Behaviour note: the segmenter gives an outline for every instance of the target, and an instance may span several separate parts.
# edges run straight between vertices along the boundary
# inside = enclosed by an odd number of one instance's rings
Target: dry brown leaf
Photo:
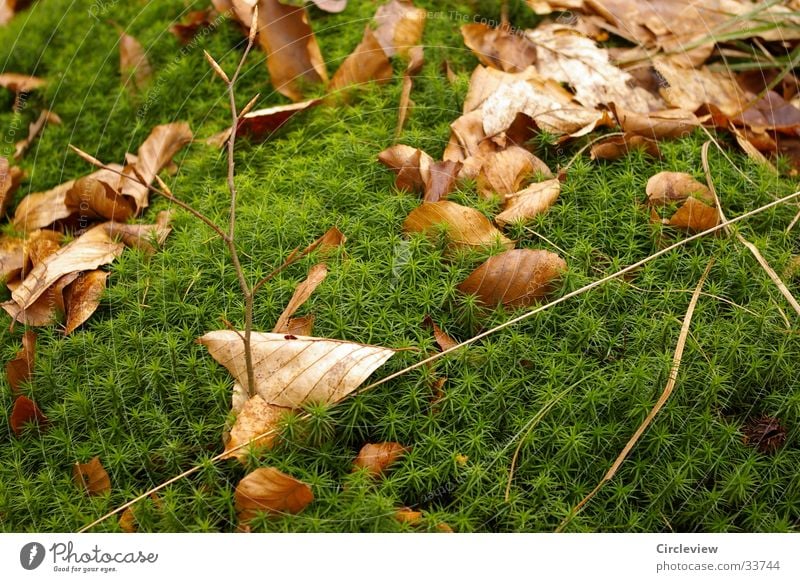
[[[172,24],[168,30],[177,38],[182,45],[188,44],[202,29],[206,29],[213,25],[212,20],[216,15],[216,11],[209,7],[203,10],[198,10],[189,12],[181,23]]]
[[[653,64],[665,83],[659,90],[663,98],[670,106],[693,112],[698,110],[702,105],[711,104],[715,106],[730,119],[736,117],[747,104],[749,99],[729,71],[712,71],[706,67],[692,68],[682,66],[667,58],[654,59]]]
[[[46,124],[50,123],[58,125],[62,123],[59,116],[53,112],[45,109],[40,114],[36,121],[30,124],[28,136],[23,140],[16,142],[15,147],[14,160],[20,160],[36,138],[43,130]]]
[[[281,333],[298,336],[298,335],[311,336],[313,332],[313,327],[315,320],[315,315],[311,314],[289,319],[285,327],[277,332]]]
[[[690,232],[700,232],[719,225],[719,213],[717,209],[695,198],[689,197],[684,203],[667,222],[668,225],[686,230]]]
[[[347,238],[335,225],[326,231],[322,236],[317,239],[302,251],[300,256],[305,256],[317,249],[320,257],[326,257],[332,253],[338,247],[343,246]]]
[[[364,469],[371,475],[376,477],[385,473],[387,469],[408,451],[406,447],[396,442],[381,442],[374,444],[368,443],[363,446],[354,462],[354,467]]]
[[[121,32],[119,44],[120,48],[120,71],[123,81],[124,86],[140,91],[146,88],[153,75],[153,71],[145,50],[136,38],[124,32]]]
[[[329,91],[336,92],[350,86],[359,85],[372,81],[380,83],[386,82],[392,78],[393,70],[389,59],[371,29],[367,25],[361,42],[354,50],[342,63],[331,79]]]
[[[423,321],[424,325],[431,328],[433,332],[435,340],[443,352],[459,344],[453,339],[438,326],[429,315],[426,315]]]
[[[266,403],[260,395],[257,394],[245,402],[237,412],[236,418],[226,443],[224,456],[221,458],[236,458],[243,461],[247,456],[247,447],[241,446],[249,443],[252,447],[271,448],[277,434],[271,434],[261,437],[265,433],[278,428],[282,416],[291,409],[273,405]]]
[[[304,111],[321,103],[321,99],[312,99],[305,101],[284,105],[270,107],[249,112],[239,122],[238,130],[247,135],[262,139],[268,138],[276,131],[286,123],[297,113]],[[221,132],[218,136],[224,135],[224,139],[217,139],[215,143],[219,148],[228,140],[230,129]]]
[[[555,178],[550,180],[532,184],[520,191],[505,196],[506,204],[504,210],[495,217],[495,222],[502,228],[515,221],[527,221],[542,213],[546,212],[558,199],[561,189],[561,183],[559,179]]]
[[[402,90],[398,108],[398,121],[395,132],[395,139],[397,139],[402,132],[412,102],[410,98],[411,92],[413,88],[413,79],[420,71],[424,63],[424,52],[422,46],[412,47],[409,51],[409,62],[404,73]]]
[[[736,119],[756,132],[762,133],[766,130],[773,130],[780,131],[789,135],[797,135],[797,131],[800,126],[800,110],[777,93],[773,91],[769,91],[757,100],[741,114],[740,120]]]
[[[36,339],[36,333],[32,330],[26,330],[22,339],[22,347],[16,355],[15,358],[7,363],[6,368],[7,381],[11,389],[12,394],[19,394],[22,384],[28,382],[32,376],[35,363]]]
[[[616,160],[625,156],[633,150],[640,150],[655,158],[661,158],[661,152],[656,141],[639,135],[631,134],[619,135],[609,137],[597,142],[590,150],[590,155],[591,159]]]
[[[571,28],[557,24],[546,24],[527,32],[527,37],[536,47],[536,68],[541,76],[562,83],[568,84],[575,93],[575,99],[587,107],[592,108],[613,103],[627,110],[645,113],[652,110],[664,109],[661,100],[644,89],[635,85],[633,76],[611,64],[608,52],[604,49],[598,47],[594,41]]]
[[[12,300],[20,309],[24,310],[30,306],[57,281],[63,276],[68,274],[95,269],[102,265],[110,263],[123,252],[124,246],[111,240],[102,225],[91,229],[38,264],[29,272],[18,288],[13,291]]]
[[[482,23],[471,23],[461,27],[461,32],[466,46],[471,49],[483,65],[509,72],[521,72],[536,61],[536,49],[523,34],[503,28],[494,28]]]
[[[430,164],[428,175],[428,179],[425,184],[424,201],[429,202],[435,202],[445,198],[456,188],[460,172],[462,168],[462,163],[458,161],[443,161]]]
[[[645,113],[640,113],[626,110],[616,105],[613,109],[618,122],[626,134],[638,135],[652,140],[678,138],[691,134],[693,130],[700,126],[700,121],[692,112],[680,109],[670,109]]]
[[[76,462],[73,468],[73,480],[77,487],[83,490],[89,495],[100,495],[111,490],[111,484],[109,476],[100,461],[99,456],[96,456],[87,463],[82,464]]]
[[[20,183],[24,176],[24,172],[18,167],[14,166],[10,166],[8,160],[4,157],[0,156],[0,217],[4,216],[7,208],[13,197]]]
[[[391,57],[397,54],[404,55],[411,49],[419,44],[425,25],[427,13],[425,9],[414,7],[412,0],[391,0],[385,4],[381,5],[376,12],[374,19],[377,24],[374,36],[383,48],[387,56]]]
[[[406,145],[396,144],[381,152],[378,156],[378,160],[397,174],[395,185],[399,190],[415,192],[424,192],[430,180],[430,167],[434,162],[430,156],[421,150]]]
[[[445,200],[431,203],[425,202],[410,213],[402,225],[405,232],[430,232],[442,225],[444,226],[449,246],[455,248],[465,248],[486,247],[498,244],[506,248],[513,248],[514,243],[495,228],[487,218],[477,210],[448,201]]]
[[[319,9],[331,13],[337,13],[341,12],[346,8],[348,0],[311,0]]]
[[[693,195],[697,195],[710,203],[714,202],[713,196],[706,185],[696,180],[688,174],[680,172],[665,172],[656,173],[648,180],[646,190],[649,204],[662,206],[670,203],[684,200]]]
[[[17,11],[24,9],[31,3],[30,0],[0,0],[0,26],[4,25],[11,21]]]
[[[15,400],[9,422],[11,428],[16,436],[20,436],[27,424],[35,423],[41,426],[47,424],[47,418],[41,411],[35,402],[23,395],[19,395]]]
[[[64,335],[68,335],[87,320],[96,310],[99,305],[102,295],[105,290],[109,273],[101,270],[93,270],[79,275],[77,279],[66,288],[64,300],[67,317]]]
[[[457,287],[463,293],[476,295],[481,302],[487,305],[496,305],[501,304],[512,307],[524,307],[554,291],[555,282],[566,270],[566,262],[554,253],[542,250],[517,249],[507,251],[489,258]]]
[[[235,493],[235,505],[240,521],[245,521],[255,516],[258,512],[283,513],[299,513],[314,500],[313,492],[308,485],[272,467],[262,467],[246,475],[238,484]]]
[[[118,522],[118,524],[121,530],[126,533],[136,533],[138,530],[137,520],[131,507],[127,507],[120,515]]]
[[[396,520],[402,523],[407,523],[412,524],[421,520],[422,514],[420,511],[415,511],[405,507],[395,512],[394,516]]]
[[[136,204],[131,198],[121,195],[105,180],[88,176],[77,179],[71,188],[66,192],[64,202],[71,214],[80,213],[82,218],[103,219],[123,222],[134,216],[137,212]]]
[[[15,73],[0,73],[0,86],[18,94],[30,92],[43,86],[46,84],[46,80],[33,76]]]
[[[388,360],[394,353],[392,349],[331,339],[268,333],[253,333],[251,337],[252,357],[255,370],[255,385],[253,392],[260,395],[266,403],[289,408],[297,408],[307,403],[336,403],[358,387],[376,369]],[[206,346],[214,359],[227,368],[237,382],[246,386],[247,378],[243,343],[237,331],[222,330],[207,333],[197,341]]]
[[[287,326],[289,320],[294,314],[310,297],[313,292],[322,282],[328,274],[327,265],[323,264],[317,264],[310,269],[307,278],[297,286],[292,297],[284,310],[278,319],[273,329],[273,333],[282,333]]]
[[[38,240],[44,238],[60,243],[63,237],[60,233],[48,230],[36,230],[29,233],[27,239],[20,238],[3,235],[0,239],[0,276],[4,282],[11,283],[17,275],[26,274],[31,260],[31,252],[37,248]]]
[[[505,195],[519,191],[525,181],[534,178],[537,174],[548,178],[552,177],[552,173],[544,162],[524,148],[513,145],[506,149],[483,156],[483,162],[477,178],[478,191],[485,197],[489,198],[496,194]]]
[[[61,277],[27,308],[22,309],[13,301],[7,301],[0,305],[14,320],[27,326],[45,326],[61,320],[66,310],[64,296],[65,290],[80,274],[76,272],[67,274]],[[21,286],[21,281],[9,282],[9,288],[12,292]]]
[[[149,254],[155,253],[156,247],[161,247],[171,231],[170,222],[175,211],[159,211],[155,224],[124,224],[116,222],[107,222],[103,224],[109,237],[114,238],[118,237],[127,247],[139,249]]]
[[[60,220],[66,219],[73,213],[66,203],[66,196],[76,182],[71,180],[44,192],[32,193],[23,198],[18,205],[12,222],[15,230],[22,232],[28,232],[48,226]]]

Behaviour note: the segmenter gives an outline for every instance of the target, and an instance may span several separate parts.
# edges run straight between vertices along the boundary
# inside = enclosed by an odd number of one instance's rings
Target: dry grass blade
[[[695,289],[685,315],[674,353],[672,365],[667,383],[659,399],[622,450],[608,471],[594,489],[576,505],[567,517],[562,522],[556,531],[560,533],[577,514],[616,473],[642,435],[669,398],[674,389],[681,363],[684,349],[694,311],[703,287],[714,261],[713,258],[708,264]]]
[[[775,271],[769,264],[760,252],[758,248],[740,234],[737,229],[733,229],[728,226],[726,232],[735,234],[740,243],[744,245],[753,255],[764,270],[797,314],[800,315],[800,305]],[[708,150],[711,142],[708,141],[703,144],[701,155],[708,188],[715,199],[717,208],[722,222],[726,223],[726,218],[723,211],[721,203],[713,183],[708,162]]]

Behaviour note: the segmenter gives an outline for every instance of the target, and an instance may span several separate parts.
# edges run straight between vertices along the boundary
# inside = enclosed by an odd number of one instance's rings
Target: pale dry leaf
[[[262,467],[246,475],[238,484],[234,496],[236,509],[240,520],[245,521],[253,517],[259,512],[265,512],[282,514],[287,513],[295,514],[300,512],[315,499],[313,493],[308,485],[272,467]]]
[[[455,248],[470,248],[489,247],[498,244],[506,248],[513,248],[514,243],[495,228],[489,220],[477,210],[445,200],[431,203],[425,202],[410,213],[402,225],[406,233],[415,232],[426,233],[434,231],[438,228],[444,228],[448,242],[448,246]]]
[[[67,287],[78,278],[79,273],[75,272],[66,274],[61,277],[30,305],[23,309],[13,300],[5,302],[0,305],[15,321],[27,326],[45,326],[61,320],[66,311],[64,294]],[[21,282],[17,281],[8,285],[12,292],[19,288]]]
[[[457,288],[463,293],[474,295],[485,305],[503,305],[513,307],[524,307],[549,294],[554,290],[556,281],[567,269],[565,261],[555,253],[543,250],[517,249],[503,252],[490,258],[469,275]]]
[[[519,191],[524,182],[533,178],[538,175],[548,178],[552,177],[552,172],[544,162],[524,148],[513,145],[506,149],[483,156],[483,162],[477,178],[478,191],[485,197],[489,198],[496,194],[505,195]]]
[[[658,58],[653,60],[653,65],[665,82],[659,90],[666,103],[673,107],[694,112],[704,105],[710,104],[716,107],[729,118],[737,117],[750,100],[738,84],[730,71],[712,71],[706,67],[694,68],[679,65],[669,58]]]
[[[64,235],[50,230],[36,230],[28,233],[27,239],[4,235],[0,239],[0,276],[4,282],[11,282],[17,275],[26,274],[30,266],[32,252],[37,246],[40,238],[51,240],[60,245]]]
[[[364,469],[371,475],[376,477],[384,474],[390,466],[402,457],[409,450],[398,442],[381,442],[376,444],[368,443],[363,446],[354,462],[355,468]]]
[[[84,491],[89,495],[100,495],[111,490],[111,482],[108,474],[102,465],[98,456],[96,456],[87,463],[76,463],[73,467],[73,479],[77,487]]]
[[[31,92],[36,89],[40,88],[46,84],[45,80],[37,77],[23,74],[13,73],[0,73],[0,86],[18,94]]]
[[[532,184],[518,192],[507,194],[505,198],[506,202],[504,210],[495,217],[495,222],[502,228],[512,223],[521,221],[525,222],[547,211],[558,199],[561,189],[561,182],[556,178]]]
[[[48,123],[56,125],[61,125],[61,118],[53,112],[45,109],[40,114],[36,121],[29,125],[29,129],[28,136],[23,140],[16,142],[15,147],[14,160],[20,160],[33,142],[43,130]]]
[[[9,420],[9,425],[16,436],[20,436],[26,425],[34,423],[40,425],[46,424],[48,419],[39,408],[34,401],[23,395],[19,395],[15,400]]]
[[[664,171],[653,175],[647,182],[646,189],[649,205],[664,205],[674,202],[684,200],[691,196],[695,195],[710,203],[714,203],[714,198],[707,186],[685,173]]]
[[[124,85],[135,89],[140,92],[146,87],[152,78],[153,74],[153,69],[147,57],[146,51],[138,40],[129,34],[122,32],[120,36],[119,46],[120,48],[120,70]]]
[[[313,99],[305,101],[255,110],[244,115],[238,125],[238,132],[261,139],[265,139],[269,137],[298,113],[304,111],[321,103],[321,99]],[[227,140],[231,129],[227,129],[216,136],[212,145],[222,146]]]
[[[509,72],[521,72],[536,61],[536,48],[524,35],[516,31],[511,31],[501,27],[497,28],[481,23],[471,23],[461,27],[461,32],[466,46],[471,49],[481,63],[487,66]]]
[[[377,9],[374,19],[377,25],[375,32],[376,39],[383,48],[387,56],[391,57],[397,54],[404,55],[412,48],[419,44],[425,25],[427,14],[426,9],[414,7],[412,0],[391,0]]]
[[[410,98],[413,87],[413,77],[418,74],[424,64],[424,52],[422,46],[416,46],[409,49],[409,62],[403,76],[403,84],[398,109],[398,120],[395,132],[395,138],[399,137],[405,124],[412,103]]]
[[[139,249],[146,253],[151,254],[164,243],[171,231],[170,222],[175,211],[169,210],[158,212],[156,224],[125,224],[111,221],[102,224],[111,238],[119,238],[127,247]]]
[[[327,12],[334,13],[338,13],[343,11],[347,6],[347,0],[312,0],[315,5],[320,9]]]
[[[81,274],[66,288],[64,297],[65,309],[67,316],[64,335],[68,335],[87,320],[96,310],[99,305],[102,295],[105,290],[109,273],[101,270],[93,270]]]
[[[392,78],[393,71],[391,62],[371,29],[367,25],[361,42],[343,62],[334,74],[329,85],[329,91],[336,92],[351,86],[357,86],[372,81],[380,83],[386,82]]]
[[[397,174],[395,185],[398,189],[415,192],[424,192],[430,180],[430,167],[434,163],[433,158],[422,150],[401,144],[396,144],[381,152],[378,156],[378,160]]]
[[[446,197],[456,188],[460,172],[462,168],[462,163],[458,161],[442,161],[433,163],[429,166],[429,178],[425,184],[424,199],[427,202],[435,202]]]
[[[637,134],[614,135],[597,142],[590,148],[590,159],[616,160],[625,156],[634,150],[640,150],[649,155],[656,158],[661,158],[661,152],[656,141]]]
[[[296,312],[310,297],[313,292],[322,282],[328,274],[327,265],[323,264],[317,264],[310,269],[307,278],[298,285],[286,307],[279,317],[273,329],[273,333],[281,333],[287,326],[289,320]]]
[[[6,374],[8,383],[11,390],[12,394],[19,394],[22,385],[30,380],[32,376],[35,363],[36,341],[36,333],[30,329],[25,331],[22,340],[22,347],[17,353],[14,359],[10,361],[6,365]]]
[[[7,208],[20,184],[24,176],[24,172],[17,166],[11,166],[5,157],[0,156],[0,217],[4,216]]]
[[[266,403],[289,408],[297,408],[307,403],[336,403],[360,386],[372,372],[388,360],[395,353],[392,349],[339,340],[269,333],[253,333],[251,337],[252,358],[255,371],[255,385],[252,392],[261,396]],[[243,343],[238,331],[220,330],[205,334],[197,341],[206,346],[214,359],[227,368],[237,382],[246,384],[247,376]]]
[[[693,112],[680,109],[671,109],[642,113],[625,110],[624,108],[615,106],[613,109],[619,124],[627,134],[637,135],[654,140],[684,137],[700,126],[700,121]]]
[[[225,446],[224,456],[221,458],[236,458],[243,461],[247,457],[248,449],[245,445],[260,448],[271,448],[281,420],[284,414],[291,411],[291,409],[266,403],[260,395],[257,394],[245,402],[238,411]],[[270,433],[265,436],[260,436],[266,433]]]

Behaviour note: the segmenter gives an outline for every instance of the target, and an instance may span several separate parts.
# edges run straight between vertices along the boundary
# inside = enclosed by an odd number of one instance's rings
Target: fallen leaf
[[[82,464],[76,462],[73,468],[73,480],[77,487],[83,490],[89,495],[100,495],[111,490],[111,484],[109,476],[100,461],[99,456],[96,456],[87,463]]]
[[[624,132],[654,140],[679,138],[691,134],[700,124],[699,119],[690,111],[679,109],[670,109],[645,113],[630,111],[615,106],[613,110],[618,121]]]
[[[277,332],[297,336],[303,335],[306,336],[311,336],[313,331],[313,327],[316,315],[311,314],[294,318],[290,318],[284,328]]]
[[[445,227],[449,246],[456,248],[465,248],[484,247],[499,244],[506,248],[513,248],[514,243],[495,228],[487,218],[477,210],[459,205],[449,201],[444,200],[431,203],[425,202],[411,212],[403,223],[404,232],[429,232],[441,225]]]
[[[337,92],[347,87],[363,84],[372,81],[382,83],[391,79],[393,72],[391,63],[389,59],[371,29],[367,25],[362,41],[355,49],[342,63],[331,79],[328,91]]]
[[[411,524],[420,521],[422,514],[421,512],[412,510],[406,507],[395,512],[394,516],[396,520],[402,523],[407,523]]]
[[[512,145],[506,149],[483,156],[483,162],[477,178],[478,191],[486,198],[490,198],[496,194],[504,195],[516,192],[520,189],[524,181],[534,178],[537,174],[548,178],[552,177],[552,173],[546,164],[537,157],[522,147]]]
[[[81,274],[66,288],[64,301],[67,318],[64,335],[68,335],[87,320],[96,310],[99,305],[102,295],[105,290],[109,273],[101,270],[94,270]]]
[[[766,130],[780,131],[789,135],[796,135],[800,124],[800,110],[774,91],[768,91],[742,112],[740,118],[736,120],[757,132],[762,133]]]
[[[536,48],[523,34],[503,28],[495,28],[483,23],[471,23],[461,27],[461,32],[466,46],[471,49],[483,65],[509,72],[521,72],[536,61]]]
[[[656,158],[661,158],[661,152],[656,141],[639,135],[631,134],[611,136],[596,143],[590,150],[590,155],[591,159],[616,160],[625,156],[634,150],[640,150],[649,155]]]
[[[138,91],[142,91],[150,81],[153,75],[153,71],[144,49],[137,39],[125,32],[121,32],[119,41],[120,53],[120,71],[123,81],[125,87],[133,88]]]
[[[321,257],[326,257],[337,248],[345,244],[347,237],[334,225],[301,252],[300,256],[305,256],[317,249]]]
[[[378,160],[397,174],[395,185],[399,190],[423,193],[430,180],[430,167],[434,162],[432,158],[422,150],[401,144],[396,144],[378,154]]]
[[[556,178],[542,182],[534,183],[522,190],[505,196],[506,205],[504,210],[495,217],[495,222],[502,228],[513,222],[530,220],[536,216],[545,212],[557,201],[561,190],[561,181]]]
[[[162,246],[172,229],[169,225],[174,211],[159,211],[155,224],[125,224],[111,221],[102,224],[110,238],[118,237],[127,247],[139,249],[146,253],[151,254],[155,252],[156,248]]]
[[[127,507],[120,515],[118,522],[118,524],[121,530],[126,533],[136,533],[138,530],[137,520],[131,507]]]
[[[238,130],[247,135],[262,139],[269,138],[276,131],[291,119],[297,113],[304,111],[321,103],[321,99],[313,99],[285,105],[276,106],[252,111],[243,116],[239,123]],[[230,128],[219,135],[225,134],[225,140],[217,139],[215,143],[220,147],[226,142],[229,135]]]
[[[736,117],[749,100],[730,72],[712,71],[706,67],[692,68],[678,65],[666,58],[653,59],[653,64],[664,82],[659,91],[663,98],[670,106],[693,112],[698,110],[703,105],[712,104],[730,118]]]
[[[17,94],[28,93],[45,85],[46,81],[40,78],[28,75],[13,73],[0,73],[0,86],[9,90]]]
[[[14,16],[16,12],[25,8],[30,4],[30,0],[0,0],[0,26],[7,24]]]
[[[354,467],[364,469],[371,475],[376,477],[385,473],[387,469],[408,451],[406,447],[396,442],[381,442],[374,444],[368,443],[363,446],[354,462]]]
[[[288,513],[295,514],[300,512],[315,499],[313,493],[308,485],[272,467],[262,467],[246,475],[239,483],[235,491],[235,506],[240,520],[245,521],[253,517],[259,512],[265,511],[271,513]]]
[[[695,198],[689,197],[684,203],[667,222],[667,225],[693,232],[700,232],[719,225],[719,213],[717,209]]]
[[[587,107],[592,108],[613,103],[627,110],[645,112],[664,108],[661,100],[644,89],[635,85],[633,77],[628,73],[611,64],[607,50],[598,47],[594,41],[571,28],[555,24],[546,24],[527,32],[527,37],[536,47],[536,68],[541,76],[562,83],[567,83],[574,92],[576,100]]]
[[[20,309],[24,310],[34,303],[53,284],[64,275],[81,271],[93,270],[100,266],[111,262],[123,252],[124,246],[111,240],[102,225],[91,229],[38,264],[29,272],[18,288],[13,291],[12,300]]]
[[[524,307],[549,294],[554,290],[554,283],[566,270],[566,262],[554,253],[542,250],[518,249],[506,251],[491,257],[474,271],[457,287],[462,293],[474,295],[485,305],[495,305],[500,304],[512,307]]]
[[[332,13],[337,13],[341,12],[346,8],[347,4],[347,0],[312,0],[315,5],[320,9],[327,12]]]
[[[0,237],[0,276],[4,282],[9,282],[18,275],[26,273],[30,262],[31,250],[40,238],[48,238],[59,244],[63,237],[60,233],[48,230],[36,230],[29,233],[26,239],[4,235]]]
[[[9,422],[12,429],[16,436],[20,436],[25,426],[30,423],[35,423],[41,425],[47,423],[47,418],[41,411],[35,402],[23,395],[19,395],[15,400]]]
[[[437,530],[442,533],[454,533],[454,531],[448,524],[444,522],[441,522],[436,525]]]
[[[429,167],[428,178],[425,183],[424,192],[424,201],[429,202],[435,202],[445,198],[456,188],[460,172],[462,168],[462,163],[458,161],[444,161],[432,163]]]
[[[327,276],[328,273],[326,264],[317,264],[310,269],[307,278],[298,285],[286,307],[279,317],[273,329],[273,333],[289,333],[285,331],[289,320],[299,308],[309,299],[311,295]]]
[[[64,297],[65,290],[80,274],[76,272],[72,272],[61,277],[30,305],[24,309],[20,308],[18,304],[13,301],[4,302],[0,306],[16,321],[27,326],[45,326],[61,320],[66,311]],[[18,281],[13,284],[9,282],[9,288],[12,292],[19,288],[22,283]]]
[[[244,462],[247,456],[247,447],[241,446],[248,444],[253,447],[270,448],[277,434],[270,434],[260,438],[263,434],[278,428],[281,419],[286,412],[290,413],[291,409],[266,403],[260,395],[257,394],[245,402],[237,412],[236,418],[227,440],[223,458],[236,458]]]
[[[395,132],[395,139],[397,139],[401,133],[408,115],[411,103],[410,95],[413,88],[413,79],[421,70],[424,63],[424,52],[422,46],[412,47],[409,51],[409,62],[404,73],[401,95],[398,110],[398,120]]]
[[[358,387],[376,369],[388,360],[394,353],[392,349],[331,339],[298,336],[287,340],[284,334],[268,333],[253,333],[251,337],[252,358],[255,371],[255,386],[251,392],[260,395],[266,403],[287,408],[298,408],[307,403],[336,403]],[[207,347],[212,357],[227,368],[237,382],[245,386],[247,382],[243,342],[237,331],[221,330],[205,334],[197,341]]]
[[[377,9],[374,19],[377,24],[375,36],[389,58],[397,54],[404,55],[411,49],[419,44],[425,25],[427,13],[425,9],[415,7],[411,0],[391,0]]]
[[[22,385],[30,380],[32,376],[35,362],[36,336],[34,330],[26,330],[22,339],[22,349],[19,350],[14,359],[8,362],[6,366],[6,372],[8,383],[11,389],[12,394],[19,394]]]
[[[461,466],[465,466],[467,463],[469,458],[467,455],[459,454],[458,453],[455,458],[456,463]]]
[[[181,23],[172,24],[168,30],[177,38],[182,45],[186,45],[203,29],[209,28],[213,24],[211,20],[217,13],[210,7],[203,10],[197,10],[189,12]]]
[[[77,179],[72,186],[66,191],[64,202],[71,214],[80,213],[82,218],[103,219],[123,222],[134,216],[138,212],[135,201],[118,193],[109,182],[101,178],[88,176]],[[107,171],[106,177],[116,184],[116,176]]]
[[[24,176],[24,172],[18,167],[14,166],[10,166],[8,160],[4,157],[0,156],[0,217],[4,216],[7,208],[13,197],[21,181]]]
[[[62,121],[58,115],[51,111],[45,109],[40,114],[36,121],[30,124],[28,136],[23,140],[16,142],[15,147],[14,160],[20,160],[36,138],[43,130],[46,124],[50,123],[60,125]]]
[[[435,340],[443,352],[458,345],[458,342],[453,339],[438,326],[429,315],[426,315],[423,321],[424,325],[431,328],[433,332]]]
[[[719,223],[719,213],[715,206],[715,201],[713,195],[706,185],[695,180],[688,174],[677,172],[660,172],[649,179],[646,188],[649,205],[657,207],[682,202],[675,213],[668,219],[663,220],[664,224],[693,232],[699,232],[715,226]]]

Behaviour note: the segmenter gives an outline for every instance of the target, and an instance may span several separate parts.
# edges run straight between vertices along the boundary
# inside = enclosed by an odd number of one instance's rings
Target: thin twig
[[[689,304],[682,325],[674,353],[673,360],[667,383],[661,395],[656,403],[617,457],[611,467],[594,489],[575,506],[555,531],[560,533],[577,514],[597,493],[604,485],[614,477],[618,470],[649,425],[667,401],[673,391],[682,360],[683,353],[693,314],[703,286],[714,262],[713,257],[709,262],[696,287]]]
[[[354,395],[371,390],[413,370],[420,368],[497,332],[580,295],[634,270],[674,250],[720,230],[731,224],[737,223],[779,205],[800,197],[800,190],[780,198],[716,226],[682,239],[631,265],[538,307],[443,351],[432,355],[405,368],[352,393]],[[203,465],[197,465],[162,483],[130,501],[112,510],[78,531],[85,532],[107,519],[131,506],[137,502],[175,482],[200,470]],[[216,462],[225,458],[229,458],[230,454],[249,447],[251,442],[257,442],[267,437],[277,434],[278,429],[271,429],[232,449],[227,450],[211,458],[208,462]],[[298,418],[304,420],[310,418],[310,414],[306,413]]]

